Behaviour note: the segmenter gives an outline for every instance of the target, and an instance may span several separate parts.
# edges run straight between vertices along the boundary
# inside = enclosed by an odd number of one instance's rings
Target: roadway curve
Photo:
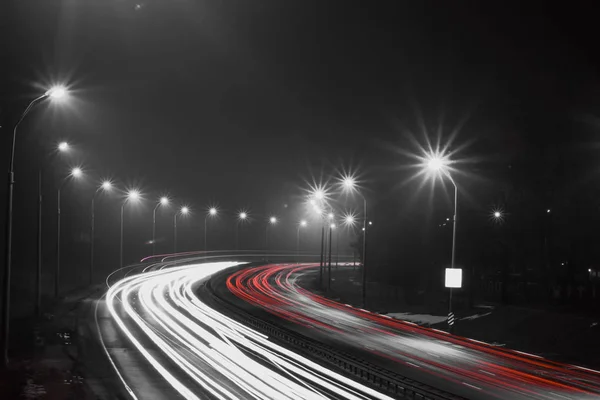
[[[132,398],[239,399],[313,399],[329,398],[350,399],[388,399],[390,398],[274,343],[268,337],[233,320],[202,300],[197,293],[212,275],[240,265],[234,262],[212,262],[208,263],[163,268],[161,264],[136,275],[127,276],[113,284],[107,292],[105,306],[111,321],[128,343],[127,353],[135,353],[137,364],[144,363],[154,378],[144,378],[147,387],[158,386],[161,391],[145,389],[143,383],[135,385],[136,374],[116,357],[103,339],[106,353]],[[100,338],[106,338],[107,327],[99,329]]]
[[[470,399],[583,399],[600,398],[600,373],[585,368],[553,362],[533,355],[502,349],[470,339],[450,335],[442,331],[421,327],[409,322],[401,321],[335,302],[299,287],[298,282],[317,272],[318,264],[284,264],[260,266],[240,270],[226,277],[226,285],[230,292],[251,305],[261,308],[295,326],[297,331],[316,339],[357,352],[363,352],[375,357],[387,368],[415,380]]]

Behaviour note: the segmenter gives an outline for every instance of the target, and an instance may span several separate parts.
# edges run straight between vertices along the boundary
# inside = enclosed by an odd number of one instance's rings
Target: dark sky
[[[32,144],[50,145],[63,137],[77,144],[79,157],[92,174],[113,176],[121,182],[140,185],[150,198],[165,190],[201,210],[208,201],[217,201],[230,211],[245,205],[260,213],[278,209],[304,180],[341,165],[362,167],[374,198],[407,195],[401,190],[377,192],[407,178],[407,174],[394,168],[408,161],[390,149],[408,146],[406,128],[421,137],[417,122],[420,114],[429,130],[441,124],[444,138],[463,120],[456,143],[471,143],[466,156],[502,163],[515,154],[545,148],[584,147],[594,141],[599,93],[595,9],[572,2],[552,8],[547,2],[519,2],[287,1],[75,0],[18,1],[5,4],[2,61],[4,72],[0,114],[4,142],[21,109],[48,84],[65,80],[74,92],[69,105],[41,105],[23,125],[17,148],[17,170],[22,171],[17,193],[35,192]]]
[[[8,95],[3,96],[3,121],[6,128],[24,103],[46,82],[67,80],[78,98],[68,110],[53,109],[54,118],[27,122],[48,131],[48,138],[67,137],[78,144],[93,161],[91,167],[106,170],[123,179],[147,183],[157,190],[166,187],[186,198],[207,197],[229,197],[243,191],[255,201],[263,200],[262,191],[308,174],[307,164],[364,160],[379,140],[395,142],[400,135],[394,124],[396,120],[413,127],[417,108],[433,126],[443,114],[450,128],[467,115],[471,124],[460,139],[467,140],[476,129],[514,131],[519,135],[556,135],[547,131],[586,107],[598,91],[590,9],[552,10],[545,6],[493,6],[464,2],[443,5],[439,2],[368,2],[194,1],[18,1],[10,13],[7,63],[12,67]]]

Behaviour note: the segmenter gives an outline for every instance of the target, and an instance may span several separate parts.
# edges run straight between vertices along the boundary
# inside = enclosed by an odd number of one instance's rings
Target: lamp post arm
[[[14,158],[17,130],[20,124],[35,105],[39,102],[49,96],[46,94],[44,94],[32,100],[26,108],[19,119],[15,125],[13,130],[13,134],[11,146],[11,150],[10,165],[9,170],[12,175],[14,168]]]

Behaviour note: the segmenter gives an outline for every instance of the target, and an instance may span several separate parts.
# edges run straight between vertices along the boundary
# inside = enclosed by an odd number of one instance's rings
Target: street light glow
[[[76,178],[77,178],[81,177],[83,173],[81,169],[82,168],[76,167],[71,170],[71,175]]]
[[[334,215],[333,213],[329,213],[328,216],[329,220],[333,220],[334,219]]]
[[[501,217],[501,213],[499,211],[495,211],[493,215],[494,215],[495,218],[499,218]]]
[[[68,151],[70,148],[69,144],[67,142],[63,141],[64,142],[60,142],[57,147],[59,151],[64,152]]]
[[[66,87],[62,85],[52,86],[49,90],[47,90],[45,94],[52,99],[57,100],[64,98],[68,95],[68,91]]]
[[[243,212],[240,212],[238,216],[239,220],[246,220],[248,216],[246,212],[242,211]]]
[[[132,189],[128,191],[127,196],[127,200],[136,201],[140,199],[140,192],[136,189]]]
[[[440,157],[434,156],[428,160],[427,164],[427,168],[432,171],[439,171],[443,169],[444,167],[444,163],[443,161]]]
[[[269,220],[271,224],[273,224],[277,223],[277,218],[273,216],[269,218],[271,219]]]
[[[323,189],[318,189],[314,191],[313,195],[315,199],[319,200],[323,200],[325,197],[325,193]]]
[[[356,217],[352,214],[346,214],[343,219],[344,224],[347,226],[354,226],[356,222]]]
[[[336,225],[332,223],[331,225],[330,223],[330,228],[333,229],[337,228],[336,227]]]
[[[344,192],[349,193],[356,192],[358,188],[358,182],[355,176],[354,176],[350,174],[345,174],[338,178],[339,183],[341,187]]]
[[[212,206],[209,210],[209,214],[212,216],[215,216],[217,213],[217,208],[213,207]]]
[[[303,227],[307,226],[307,221],[305,220],[301,220],[300,222],[300,226]]]
[[[164,206],[168,205],[169,204],[169,200],[168,197],[164,196],[160,198],[160,204]]]
[[[111,182],[107,180],[108,181],[104,181],[101,186],[103,190],[107,191],[111,189],[112,188],[112,184]]]
[[[182,215],[187,215],[189,212],[189,208],[187,206],[183,206],[180,211]]]
[[[419,166],[421,170],[416,176],[423,175],[434,180],[442,175],[449,177],[452,181],[451,173],[455,170],[450,166],[455,163],[450,158],[451,154],[446,152],[446,150],[436,150],[424,151],[422,156],[416,156],[421,162]]]

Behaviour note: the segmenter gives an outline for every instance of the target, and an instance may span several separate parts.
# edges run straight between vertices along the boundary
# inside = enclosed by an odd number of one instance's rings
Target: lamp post
[[[164,196],[159,199],[159,200],[153,210],[152,234],[152,255],[155,255],[155,248],[156,240],[155,236],[156,232],[156,210],[161,206],[167,206],[169,203],[169,198],[165,196]]]
[[[37,227],[37,265],[36,274],[35,299],[36,297],[35,306],[35,315],[39,317],[41,314],[41,287],[42,265],[42,245],[43,241],[42,230],[43,221],[42,217],[43,193],[43,171],[44,165],[43,161],[38,171],[38,211],[37,218],[38,216]],[[56,148],[60,153],[64,153],[68,152],[70,147],[67,142],[60,142]]]
[[[174,253],[177,253],[177,217],[180,215],[186,215],[189,213],[189,209],[187,206],[183,206],[179,211],[175,212],[174,217]]]
[[[65,97],[68,93],[66,88],[62,86],[55,86],[47,91],[42,95],[32,100],[26,108],[17,122],[14,127],[10,145],[7,195],[6,212],[6,225],[5,256],[2,307],[2,336],[0,341],[2,361],[4,365],[8,365],[9,331],[10,309],[10,292],[12,257],[12,224],[13,204],[14,178],[14,165],[16,138],[18,127],[32,109],[36,105],[47,98],[58,100]]]
[[[307,225],[307,221],[305,220],[301,220],[298,225],[297,228],[297,262],[299,262],[300,254],[300,228],[308,226]]]
[[[274,226],[277,222],[277,218],[273,216],[269,217],[269,222],[266,226],[265,233],[265,260],[266,260],[268,256],[269,246],[269,234],[268,236],[269,230],[269,226]]]
[[[123,266],[123,258],[124,238],[123,233],[124,217],[123,219],[125,205],[129,202],[132,201],[136,202],[140,200],[141,196],[139,190],[135,189],[128,190],[125,198],[122,204],[120,211],[120,267],[122,270]]]
[[[70,178],[79,178],[83,175],[81,168],[76,167],[72,169],[70,173],[62,182],[59,187],[57,191],[57,231],[56,254],[55,281],[55,291],[54,295],[55,299],[58,299],[60,290],[59,286],[60,282],[60,267],[61,245],[60,247],[61,239],[61,191],[64,186],[69,179]]]
[[[363,200],[363,234],[362,275],[362,306],[366,308],[367,284],[367,270],[366,266],[367,242],[367,228],[368,210],[366,197],[362,193],[358,191],[358,184],[356,178],[350,175],[339,178],[343,190],[347,193],[357,192]]]
[[[451,269],[455,269],[455,252],[457,221],[457,211],[458,189],[456,184],[449,170],[448,165],[450,162],[446,157],[436,154],[430,154],[427,158],[425,166],[429,172],[439,175],[446,176],[452,184],[454,188],[454,210],[453,221],[452,242],[451,265]],[[449,317],[452,313],[452,298],[453,290],[450,286],[449,295],[449,307],[448,311]],[[450,324],[450,330],[452,330],[453,324]],[[502,217],[501,213],[498,217]]]
[[[94,193],[92,197],[91,204],[91,214],[90,237],[90,259],[89,284],[92,285],[93,283],[94,258],[95,236],[95,199],[100,191],[110,191],[112,188],[112,183],[107,180],[100,185]]]
[[[325,220],[323,214],[323,209],[326,197],[326,188],[322,187],[316,187],[311,193],[309,197],[309,202],[315,212],[321,220],[322,224],[321,229],[321,246],[320,253],[319,276],[319,287],[322,288],[323,286],[323,277],[325,257]]]
[[[204,228],[204,252],[208,251],[207,250],[207,222],[209,217],[214,217],[217,215],[218,211],[216,207],[210,207],[205,217]]]
[[[343,216],[342,220],[343,224],[346,228],[351,228],[355,226],[356,221],[356,217],[351,213],[347,213]],[[338,263],[339,255],[339,231],[338,229],[337,245],[338,249],[338,253],[336,257],[336,267],[338,266],[337,261]],[[353,254],[353,262],[355,265],[355,254]]]
[[[329,291],[331,288],[331,273],[332,253],[332,233],[336,226],[334,223],[330,223],[329,228],[329,245],[328,252],[329,250],[328,265],[328,281],[327,290]]]
[[[247,220],[248,216],[247,212],[243,211],[241,211],[238,215],[235,228],[235,250],[238,250],[239,238],[239,231],[238,233],[239,228],[239,224],[244,222]]]

